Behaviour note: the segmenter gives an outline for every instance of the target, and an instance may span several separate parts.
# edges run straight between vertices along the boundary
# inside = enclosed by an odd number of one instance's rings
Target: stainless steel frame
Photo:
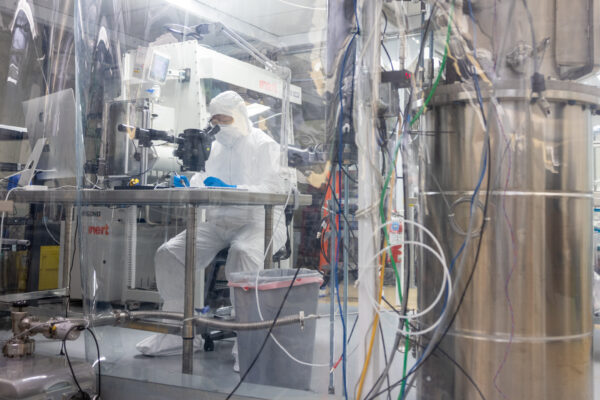
[[[11,197],[15,202],[36,203],[61,203],[69,206],[67,216],[72,215],[73,206],[148,205],[158,205],[187,206],[188,210],[186,241],[184,309],[184,325],[181,331],[184,345],[182,361],[182,371],[189,374],[193,373],[193,350],[194,324],[192,320],[194,307],[195,257],[195,242],[197,214],[197,206],[215,206],[238,205],[265,206],[265,231],[269,233],[269,237],[265,236],[266,244],[271,240],[272,230],[272,212],[273,206],[287,204],[288,194],[257,193],[244,191],[220,189],[187,189],[129,190],[58,189],[54,190],[16,190],[11,193]],[[310,205],[313,197],[309,195],[294,196],[297,206],[303,206]],[[27,294],[19,294],[19,300],[39,297],[39,291]],[[153,325],[150,321],[138,325],[134,324],[130,326],[146,328]],[[67,283],[69,268],[69,257],[64,257],[65,267],[63,271],[67,271]],[[66,221],[66,232],[71,231],[72,217]],[[61,295],[68,294],[68,288],[51,292]],[[271,257],[265,257],[265,268],[269,268],[272,262]],[[157,329],[165,329],[164,324],[156,323]],[[0,296],[0,302],[4,301],[4,296]]]

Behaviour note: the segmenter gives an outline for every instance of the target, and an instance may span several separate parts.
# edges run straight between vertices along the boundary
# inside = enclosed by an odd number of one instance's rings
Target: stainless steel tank
[[[479,61],[483,101],[489,129],[491,182],[483,179],[478,203],[474,207],[474,231],[465,255],[464,269],[458,277],[460,258],[455,264],[454,276],[459,282],[456,296],[460,297],[474,263],[486,194],[489,188],[488,213],[477,266],[463,303],[441,347],[460,364],[478,385],[486,399],[591,399],[593,395],[592,364],[592,338],[593,332],[591,302],[593,184],[591,119],[600,101],[600,90],[572,82],[598,70],[599,56],[600,1],[596,0],[529,0],[525,1],[466,0],[456,2],[453,33],[460,32],[462,39],[451,41],[451,53],[458,54],[456,44],[462,42],[464,53]],[[424,120],[427,134],[420,137],[420,198],[422,221],[441,239],[448,261],[459,251],[467,232],[471,197],[480,177],[482,150],[485,146],[485,130],[471,78],[464,84],[447,84],[439,86]],[[481,397],[463,373],[444,357],[433,355],[419,374],[419,399],[477,399]],[[442,276],[434,270],[437,262],[424,253],[418,275],[420,307],[426,306],[435,298]],[[532,89],[532,76],[537,72],[544,77],[546,106]],[[430,324],[438,316],[434,312],[424,324]],[[494,97],[489,85],[494,81]]]
[[[487,399],[591,399],[593,395],[592,374],[592,340],[593,330],[591,304],[593,182],[591,126],[591,116],[600,100],[600,91],[583,85],[555,80],[547,82],[546,95],[551,112],[547,116],[538,105],[531,102],[531,91],[518,81],[505,81],[496,88],[497,106],[489,108],[490,91],[483,89],[483,96],[491,143],[491,184],[484,178],[474,215],[473,236],[466,251],[465,272],[458,279],[462,286],[456,295],[460,296],[474,262],[486,193],[490,188],[487,221],[476,270],[459,312],[441,347],[461,365],[478,385]],[[426,118],[428,134],[421,137],[420,200],[423,221],[441,241],[448,260],[459,251],[468,227],[470,200],[480,176],[485,133],[475,96],[458,83],[439,87]],[[421,370],[418,383],[419,399],[480,399],[479,395],[463,374],[444,357],[434,355]],[[442,278],[435,259],[423,253],[418,276],[420,307],[426,307],[436,295]],[[435,312],[425,324],[433,322]]]

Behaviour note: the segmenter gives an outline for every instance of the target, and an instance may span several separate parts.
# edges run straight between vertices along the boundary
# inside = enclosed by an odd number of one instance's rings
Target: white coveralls
[[[220,94],[211,101],[209,109],[212,116],[219,114],[234,117],[233,125],[224,125],[216,136],[205,172],[195,174],[191,181],[191,186],[202,187],[205,177],[217,177],[227,184],[236,185],[238,189],[254,192],[286,193],[286,184],[280,173],[280,146],[264,132],[251,126],[243,99],[236,92],[228,91]],[[226,276],[238,271],[258,271],[264,267],[264,207],[257,206],[208,207],[206,222],[197,224],[196,271],[206,268],[220,250],[229,247],[225,268]],[[182,312],[184,305],[185,230],[160,247],[155,256],[156,280],[159,293],[163,300],[163,311]],[[167,355],[181,353],[181,337],[170,335],[155,335],[137,344],[137,350],[148,355]],[[281,207],[275,207],[273,218],[274,224],[279,223],[273,230],[273,253],[278,250],[286,243],[285,224]],[[202,339],[198,337],[194,346],[199,346]]]

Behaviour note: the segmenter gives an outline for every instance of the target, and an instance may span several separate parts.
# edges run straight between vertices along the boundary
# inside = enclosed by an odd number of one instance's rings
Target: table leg
[[[68,205],[66,208],[63,251],[62,270],[62,286],[66,289],[67,301],[66,308],[68,316],[70,309],[70,283],[71,264],[72,232],[74,209],[74,205]]]
[[[265,229],[264,240],[265,252],[264,269],[272,269],[273,248],[273,244],[269,245],[271,241],[273,234],[273,206],[269,205],[265,205]]]
[[[191,319],[194,315],[194,301],[195,279],[196,249],[196,237],[197,207],[193,205],[188,205],[188,212],[186,236],[185,271],[184,302],[184,319],[182,332],[183,344],[182,373],[193,374],[193,357],[194,351],[193,347],[194,335],[194,324]]]

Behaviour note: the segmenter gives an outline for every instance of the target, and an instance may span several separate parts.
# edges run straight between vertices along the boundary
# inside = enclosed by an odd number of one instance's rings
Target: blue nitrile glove
[[[10,190],[18,186],[18,182],[20,178],[21,174],[17,174],[12,176],[8,179],[8,184],[7,189]]]
[[[173,183],[174,187],[189,187],[190,185],[189,181],[187,177],[183,175],[174,175],[173,178]]]
[[[238,186],[236,185],[229,185],[224,182],[218,178],[214,177],[209,177],[204,180],[204,185],[208,187],[218,187],[231,188],[235,188]]]

